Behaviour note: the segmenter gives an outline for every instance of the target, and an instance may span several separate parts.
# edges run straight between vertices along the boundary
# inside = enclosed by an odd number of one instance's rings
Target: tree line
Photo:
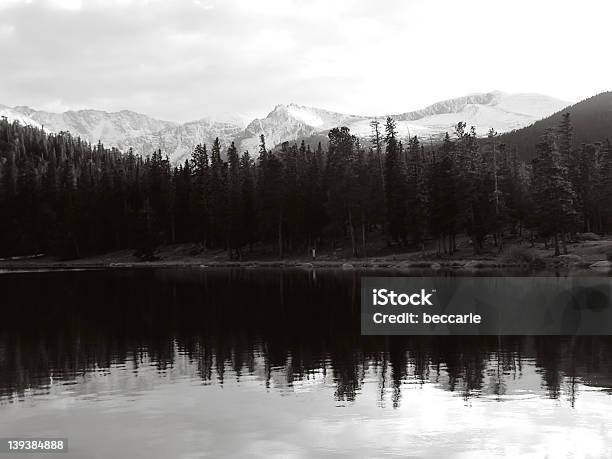
[[[1,118],[0,122],[0,255],[9,256],[44,253],[72,258],[132,247],[140,258],[151,258],[159,244],[194,242],[201,251],[225,249],[231,259],[240,259],[257,244],[279,256],[310,254],[319,247],[335,248],[349,242],[353,257],[368,256],[368,241],[383,237],[388,246],[423,249],[428,241],[435,240],[438,253],[453,254],[457,249],[456,236],[467,233],[477,254],[489,240],[501,251],[504,239],[511,235],[551,240],[558,255],[577,231],[605,233],[612,227],[612,148],[609,141],[574,146],[571,119],[567,113],[558,127],[547,131],[536,145],[536,158],[529,163],[521,160],[518,150],[502,143],[492,129],[486,139],[478,139],[474,129],[461,122],[437,144],[424,146],[417,137],[400,140],[393,118],[372,122],[372,139],[360,140],[345,127],[330,130],[326,147],[283,143],[279,148],[269,149],[262,135],[257,156],[238,151],[234,143],[224,150],[218,138],[211,146],[197,144],[189,160],[175,166],[158,150],[148,157],[88,143],[65,132],[53,134]]]

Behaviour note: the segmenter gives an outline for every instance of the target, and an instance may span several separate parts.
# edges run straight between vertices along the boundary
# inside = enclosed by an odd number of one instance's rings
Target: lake
[[[1,273],[2,317],[0,324],[0,437],[68,437],[69,452],[61,457],[92,458],[309,457],[315,456],[510,457],[612,456],[612,337],[458,337],[360,336],[359,309],[359,278],[373,271],[298,270],[115,269],[109,270],[13,272]]]

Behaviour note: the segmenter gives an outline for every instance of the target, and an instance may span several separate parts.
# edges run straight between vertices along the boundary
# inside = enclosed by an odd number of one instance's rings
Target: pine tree
[[[299,150],[297,145],[290,145],[286,142],[281,145],[278,156],[281,163],[283,192],[282,197],[283,221],[282,223],[284,231],[283,243],[289,252],[292,252],[300,233],[303,228],[303,204],[300,198],[301,191],[299,188]]]
[[[388,234],[393,240],[402,242],[405,246],[407,234],[407,215],[405,166],[401,149],[397,138],[396,125],[394,120],[388,116],[385,127],[385,142],[386,146],[385,167],[385,176]]]
[[[317,242],[321,239],[324,228],[328,222],[326,210],[325,206],[326,202],[324,172],[324,156],[321,143],[319,142],[316,150],[312,152],[308,146],[306,153],[306,169],[303,178],[301,188],[303,192],[305,201],[305,225],[308,253],[311,254],[314,248],[316,255]]]
[[[260,140],[257,179],[258,215],[260,237],[262,241],[269,242],[276,240],[279,258],[282,258],[284,254],[283,221],[283,201],[282,197],[283,189],[283,181],[282,164],[276,155],[272,152],[267,150],[264,136],[260,135]]]
[[[227,249],[228,239],[229,234],[227,233],[228,227],[227,215],[228,205],[227,178],[227,164],[221,159],[221,148],[219,138],[216,138],[212,146],[210,172],[210,186],[208,190],[210,201],[210,215],[211,241],[215,247]]]
[[[581,218],[584,231],[591,232],[597,224],[598,204],[598,197],[596,193],[596,185],[599,181],[599,167],[598,163],[600,156],[601,144],[585,144],[578,151],[574,152],[575,159],[573,165],[574,170],[568,175],[575,195],[574,205],[576,211]]]
[[[329,147],[326,172],[328,193],[327,198],[327,208],[331,221],[330,233],[335,239],[347,233],[351,244],[351,252],[354,257],[358,256],[356,234],[357,215],[359,215],[358,178],[358,172],[355,161],[356,149],[356,138],[350,134],[350,130],[346,127],[332,129],[329,133]]]
[[[181,166],[175,167],[173,175],[173,185],[176,195],[174,213],[174,218],[176,225],[177,241],[182,242],[192,241],[196,238],[191,223],[194,220],[192,214],[193,206],[192,187],[192,172],[190,160],[186,160]]]
[[[522,230],[526,220],[530,212],[529,206],[528,185],[526,182],[527,172],[525,166],[519,162],[516,150],[509,154],[506,153],[506,145],[500,144],[500,154],[501,162],[499,172],[499,193],[502,210],[501,211],[501,226],[509,226],[511,234],[522,235]]]
[[[80,256],[79,242],[77,238],[77,230],[78,226],[76,223],[78,218],[76,206],[76,179],[73,165],[67,158],[63,163],[60,175],[60,194],[61,198],[60,202],[59,223],[55,237],[56,243],[56,251],[64,258],[76,258]]]
[[[427,186],[424,159],[422,156],[422,150],[418,138],[415,136],[409,140],[407,170],[407,185],[408,215],[408,224],[414,245],[423,246],[427,224]]]
[[[573,128],[569,113],[564,113],[560,124],[557,130],[558,136],[558,146],[561,164],[565,167],[567,171],[571,173],[572,168],[576,166],[576,161],[573,155],[572,147],[573,141]]]
[[[228,241],[228,245],[227,249],[231,260],[233,257],[234,250],[238,259],[242,258],[241,248],[243,244],[242,235],[242,218],[243,214],[242,203],[242,189],[240,177],[240,160],[234,143],[232,142],[227,152],[228,164],[227,189],[228,196],[227,201],[228,205],[227,210],[227,226],[226,230]]]
[[[256,216],[255,198],[254,165],[248,151],[245,151],[240,160],[240,178],[242,210],[240,227],[241,229],[241,239],[244,243],[248,243],[252,251],[252,246],[256,239],[257,215]]]
[[[452,254],[456,250],[455,243],[455,237],[461,225],[463,212],[462,212],[460,188],[460,172],[457,162],[457,156],[454,143],[450,140],[450,136],[446,133],[440,150],[435,154],[433,162],[430,167],[428,176],[429,228],[432,235],[438,239],[438,253],[445,253]]]
[[[548,131],[536,147],[538,155],[533,164],[532,191],[535,208],[534,220],[536,229],[545,237],[553,236],[555,245],[555,255],[560,255],[559,241],[564,242],[567,233],[575,228],[577,219],[574,206],[575,196],[555,140],[554,135]]]
[[[206,145],[198,144],[193,151],[191,159],[191,166],[193,181],[193,191],[191,201],[192,214],[194,219],[195,240],[199,242],[204,250],[208,248],[210,233],[210,205],[209,194],[210,182],[209,159]]]

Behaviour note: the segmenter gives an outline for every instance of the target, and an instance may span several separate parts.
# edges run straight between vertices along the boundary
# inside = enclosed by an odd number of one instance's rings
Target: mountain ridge
[[[196,144],[201,143],[211,144],[217,136],[225,148],[234,140],[240,151],[257,152],[260,134],[265,135],[268,146],[272,147],[281,143],[311,136],[322,135],[334,127],[346,126],[358,137],[369,138],[371,131],[370,121],[381,117],[347,114],[293,103],[276,105],[264,118],[256,118],[244,126],[238,116],[219,120],[209,117],[182,123],[161,120],[130,110],[111,112],[93,109],[71,110],[61,113],[36,110],[27,106],[10,107],[0,104],[0,116],[18,120],[22,124],[30,124],[54,132],[67,131],[91,143],[101,141],[108,146],[113,146],[125,151],[131,148],[137,153],[146,155],[161,147],[174,163],[181,162],[188,157]],[[460,121],[476,126],[478,135],[485,135],[490,127],[500,132],[507,132],[525,127],[566,107],[568,103],[548,96],[526,93],[510,94],[499,91],[477,93],[437,102],[421,109],[391,115],[396,121],[399,136],[404,137],[416,135],[423,139],[439,138]]]

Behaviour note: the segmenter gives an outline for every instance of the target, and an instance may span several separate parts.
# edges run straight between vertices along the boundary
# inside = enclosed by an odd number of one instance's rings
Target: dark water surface
[[[71,458],[142,458],[370,456],[459,457],[612,457],[612,337],[361,337],[359,323],[359,271],[300,271],[139,269],[128,270],[1,273],[0,278],[0,437],[17,436],[68,437]]]

